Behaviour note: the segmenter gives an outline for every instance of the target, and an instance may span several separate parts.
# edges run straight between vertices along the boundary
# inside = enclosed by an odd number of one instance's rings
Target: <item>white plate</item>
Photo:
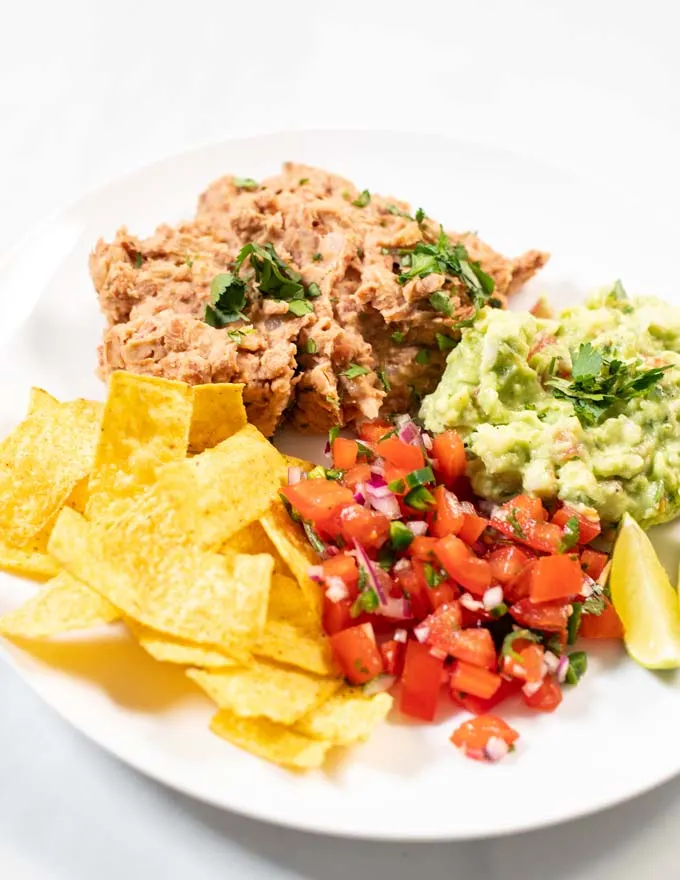
[[[2,652],[28,684],[77,728],[132,766],[190,795],[250,816],[308,830],[360,837],[407,839],[449,839],[479,837],[535,828],[610,806],[658,784],[680,771],[680,704],[677,677],[655,675],[638,668],[614,645],[592,650],[590,671],[577,689],[568,690],[557,714],[542,716],[516,709],[506,717],[522,731],[517,752],[499,765],[487,766],[463,759],[447,740],[454,725],[453,710],[436,725],[423,726],[392,719],[365,745],[352,750],[328,771],[294,776],[235,749],[208,732],[211,704],[174,668],[154,663],[117,630],[101,638],[87,637],[26,653],[7,643]],[[320,165],[353,178],[360,187],[407,198],[454,229],[478,229],[483,238],[507,254],[538,246],[554,253],[550,264],[524,296],[525,301],[544,291],[563,305],[581,299],[589,289],[620,276],[632,291],[657,293],[678,302],[673,262],[677,249],[677,231],[655,227],[653,217],[596,184],[532,160],[432,136],[344,133],[283,134],[233,141],[174,157],[132,174],[84,198],[28,238],[0,269],[2,302],[21,302],[26,314],[36,298],[38,304],[0,356],[0,428],[4,434],[24,411],[29,386],[38,383],[59,397],[103,396],[94,372],[95,352],[102,324],[87,270],[87,255],[98,236],[111,236],[122,222],[135,232],[150,232],[156,223],[189,215],[199,191],[214,178],[229,171],[261,179],[288,158]],[[34,586],[4,575],[0,583],[0,612],[14,606],[33,592]],[[672,527],[659,538],[666,562],[675,570],[677,560]],[[308,453],[289,435],[287,448]]]

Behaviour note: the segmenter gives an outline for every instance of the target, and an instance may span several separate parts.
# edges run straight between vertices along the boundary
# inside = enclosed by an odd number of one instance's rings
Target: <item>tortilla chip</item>
[[[283,454],[284,463],[286,467],[299,467],[305,473],[309,473],[315,466],[312,462],[289,455]]]
[[[14,546],[21,547],[37,535],[63,506],[77,483],[89,473],[92,465],[102,406],[92,401],[78,400],[66,403],[50,403],[45,396],[40,396],[41,403],[0,445],[0,532],[4,541]]]
[[[297,580],[310,608],[317,618],[320,619],[323,599],[321,589],[309,578],[308,571],[310,566],[318,564],[319,560],[299,525],[291,520],[282,502],[277,498],[266,513],[260,519],[262,526],[279,553]]]
[[[264,629],[273,561],[269,555],[244,556],[237,554],[227,556],[202,551],[186,542],[195,530],[195,489],[191,476],[181,467],[163,469],[158,483],[132,505],[129,511],[108,531],[104,525],[90,524],[70,509],[64,509],[57,520],[49,542],[49,552],[71,573],[100,593],[128,617],[151,628],[188,641],[217,645],[238,660],[248,659],[248,647],[260,637]]]
[[[319,623],[310,609],[309,605],[298,583],[290,576],[275,573],[272,578],[267,615],[268,619],[288,622],[298,627],[313,630],[320,633],[322,631]]]
[[[336,674],[331,651],[327,639],[286,621],[268,620],[263,634],[253,649],[256,656],[301,669],[323,676],[330,676]]]
[[[368,739],[376,726],[386,718],[393,704],[393,698],[385,692],[369,697],[364,696],[359,688],[344,687],[324,703],[297,722],[294,728],[297,732],[309,737],[338,745],[348,745]]]
[[[212,449],[204,451],[187,462],[195,474],[197,483],[200,527],[200,533],[196,538],[204,549],[217,549],[240,530],[261,517],[276,496],[280,487],[279,473],[281,458],[280,454],[255,427],[248,425]]]
[[[290,574],[290,571],[258,521],[254,521],[234,534],[219,548],[222,553],[229,552],[247,554],[266,553],[274,557],[274,573]],[[298,583],[294,582],[296,587]]]
[[[211,722],[210,729],[217,735],[250,753],[281,766],[297,769],[308,769],[321,767],[331,744],[307,738],[265,718],[242,718],[222,709],[216,713]]]
[[[283,668],[264,660],[255,660],[250,667],[210,671],[196,669],[188,670],[187,675],[195,681],[221,709],[226,709],[240,717],[265,717],[280,724],[292,724],[328,699],[341,685],[341,681],[318,677],[296,670]]]
[[[128,620],[127,624],[132,633],[141,646],[152,656],[159,661],[204,668],[224,668],[238,665],[234,660],[214,646],[197,644],[184,640],[172,637]]]
[[[65,572],[61,572],[22,606],[0,618],[0,634],[21,637],[28,639],[40,639],[68,631],[80,630],[115,621],[120,617],[118,610],[97,593],[93,591]]]
[[[198,453],[217,445],[246,426],[247,418],[242,396],[244,384],[216,383],[193,386],[193,408],[189,441],[189,452]]]
[[[184,383],[119,371],[110,376],[108,400],[105,405],[89,488],[90,497],[86,517],[95,520],[105,517],[109,523],[125,512],[128,500],[138,496],[155,481],[158,469],[166,463],[183,459],[186,454],[192,408],[192,388]]]
[[[41,548],[46,547],[46,538],[43,530],[38,535],[21,548],[16,548],[4,542],[0,542],[0,569],[9,572],[40,581],[48,580],[56,576],[61,570],[60,564]]]
[[[33,387],[30,391],[27,416],[41,412],[49,411],[52,406],[59,407],[59,401],[46,391],[38,387]]]

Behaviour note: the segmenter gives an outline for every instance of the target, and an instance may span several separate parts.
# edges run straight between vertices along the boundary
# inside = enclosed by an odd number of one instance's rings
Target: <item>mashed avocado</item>
[[[421,415],[427,429],[436,433],[454,427],[464,437],[469,454],[468,471],[476,493],[499,502],[521,491],[597,508],[605,521],[617,522],[626,511],[646,526],[673,518],[680,513],[680,309],[651,298],[627,299],[619,284],[614,291],[596,295],[586,305],[565,311],[558,320],[544,320],[527,313],[485,309],[475,326],[465,331],[461,343],[449,354],[446,370],[436,390],[423,401]],[[604,377],[614,378],[617,388],[628,389],[608,403],[597,399],[598,384],[599,378],[591,379],[591,385],[573,384],[581,369],[597,371],[600,358]]]

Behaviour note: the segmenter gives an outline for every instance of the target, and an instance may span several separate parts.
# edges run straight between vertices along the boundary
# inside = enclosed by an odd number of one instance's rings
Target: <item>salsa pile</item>
[[[310,542],[323,560],[308,572],[324,591],[324,624],[337,661],[348,681],[371,690],[387,689],[399,682],[399,709],[407,716],[432,722],[443,694],[476,716],[459,726],[450,739],[472,759],[495,761],[507,754],[519,734],[490,711],[518,692],[526,704],[537,711],[553,712],[561,702],[563,684],[576,684],[587,669],[586,653],[569,649],[578,638],[622,638],[622,627],[605,591],[609,554],[589,546],[602,532],[597,512],[555,503],[550,510],[537,498],[521,494],[497,507],[475,499],[466,476],[466,449],[457,433],[449,430],[430,438],[407,416],[398,416],[393,424],[372,421],[361,426],[358,439],[346,439],[331,431],[327,452],[332,458],[332,468],[316,467],[306,475],[300,468],[291,468],[282,496],[292,517],[302,524]]]

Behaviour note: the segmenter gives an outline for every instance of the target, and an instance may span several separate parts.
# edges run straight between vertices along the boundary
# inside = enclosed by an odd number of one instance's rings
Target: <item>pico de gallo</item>
[[[506,698],[517,695],[535,711],[552,712],[561,704],[563,686],[576,684],[586,671],[588,658],[583,650],[570,650],[577,638],[622,638],[622,627],[606,591],[609,554],[590,545],[601,535],[598,513],[557,503],[546,506],[540,499],[521,494],[496,507],[473,497],[466,475],[466,450],[460,437],[452,430],[430,437],[407,416],[398,416],[393,423],[365,422],[355,440],[330,433],[327,451],[333,467],[316,467],[308,473],[291,467],[281,495],[292,517],[301,524],[322,561],[308,572],[324,592],[323,624],[337,661],[348,681],[372,691],[391,688],[399,682],[398,705],[402,714],[427,722],[433,721],[441,701],[447,698],[474,715],[454,732],[450,740],[471,758],[496,762],[511,750],[519,734],[493,713]]]

